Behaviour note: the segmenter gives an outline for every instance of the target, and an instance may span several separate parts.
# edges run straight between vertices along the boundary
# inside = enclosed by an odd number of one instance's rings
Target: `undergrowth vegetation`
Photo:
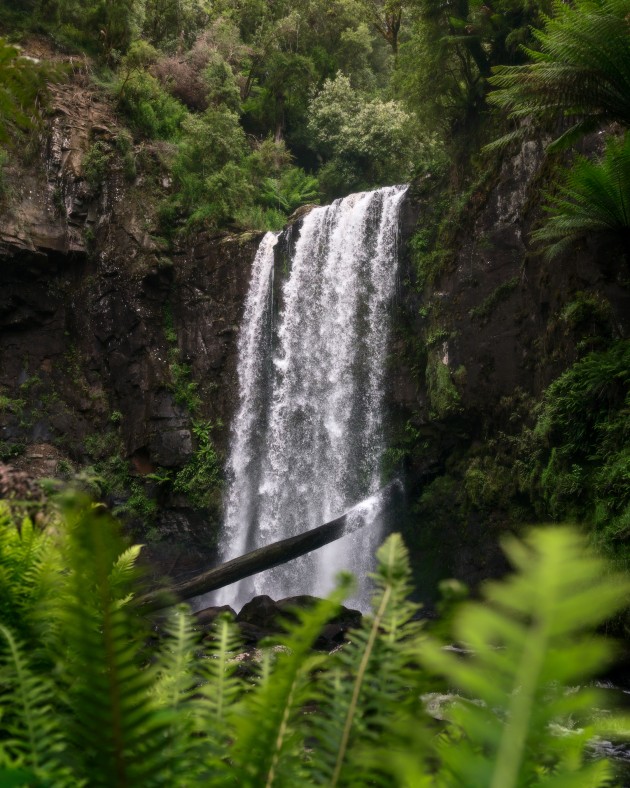
[[[140,548],[124,544],[116,523],[104,509],[75,494],[64,494],[52,510],[38,512],[36,525],[18,504],[5,502],[0,510],[0,698],[4,712],[0,743],[0,778],[3,785],[24,786],[225,786],[501,786],[610,785],[612,765],[593,754],[598,735],[625,740],[630,732],[630,722],[612,711],[588,680],[612,662],[614,644],[593,631],[628,601],[630,582],[589,553],[582,537],[569,528],[550,527],[532,531],[525,541],[506,540],[505,549],[516,573],[485,588],[483,603],[466,604],[454,613],[451,637],[468,650],[466,656],[447,651],[418,617],[418,606],[407,600],[411,588],[407,553],[399,536],[391,535],[379,551],[372,611],[337,652],[328,656],[311,650],[317,636],[352,587],[351,578],[343,576],[331,597],[287,618],[285,634],[261,649],[243,672],[238,631],[229,619],[221,616],[203,645],[187,607],[175,607],[159,622],[160,639],[148,639],[150,620],[134,599],[140,588],[135,562]]]

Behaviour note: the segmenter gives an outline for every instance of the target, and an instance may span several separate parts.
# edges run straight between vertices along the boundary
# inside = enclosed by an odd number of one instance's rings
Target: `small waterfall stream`
[[[396,283],[399,208],[407,187],[396,186],[348,196],[328,206],[313,209],[303,220],[281,289],[279,314],[274,317],[274,273],[279,234],[268,233],[262,240],[255,258],[239,341],[239,408],[232,427],[222,559],[227,560],[247,551],[318,526],[329,521],[366,497],[362,515],[369,519],[379,508],[368,499],[381,487],[380,466],[384,449],[383,410],[390,306]],[[382,535],[377,522],[309,555],[235,584],[219,592],[219,603],[239,606],[256,594],[266,593],[275,598],[305,593],[325,595],[339,569],[349,569],[362,579],[372,567],[373,555]]]

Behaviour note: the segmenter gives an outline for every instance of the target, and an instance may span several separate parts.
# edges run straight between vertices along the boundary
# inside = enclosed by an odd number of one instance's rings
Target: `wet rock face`
[[[0,457],[36,475],[48,476],[121,457],[131,461],[131,477],[141,480],[144,492],[162,504],[154,527],[163,543],[152,549],[166,569],[185,570],[191,562],[208,560],[208,517],[180,496],[168,501],[144,479],[158,469],[175,473],[189,461],[198,444],[192,428],[194,420],[228,425],[237,400],[236,337],[258,237],[216,237],[197,233],[171,249],[149,233],[156,230],[155,213],[163,192],[157,163],[128,182],[115,142],[120,132],[112,111],[80,73],[67,83],[54,87],[49,132],[36,158],[9,166],[9,194],[0,208]],[[90,185],[85,176],[85,157],[97,142],[109,157],[102,183]],[[219,456],[225,451],[229,429],[216,426],[212,437]],[[177,562],[170,548],[178,542],[188,546],[190,552]],[[196,395],[194,412],[186,396],[186,385]],[[46,445],[45,461],[38,459],[40,445]]]
[[[503,158],[485,184],[470,196],[450,254],[428,286],[420,288],[410,249],[403,246],[400,267],[401,290],[395,313],[391,369],[390,408],[393,439],[414,434],[414,446],[405,463],[408,512],[392,526],[404,530],[411,548],[420,596],[430,599],[441,577],[457,577],[474,586],[487,577],[501,573],[506,568],[498,546],[499,537],[510,524],[505,512],[477,511],[462,515],[454,501],[456,489],[441,493],[442,517],[428,520],[417,514],[419,501],[430,482],[440,476],[457,479],[465,460],[483,451],[502,434],[513,432],[528,414],[518,403],[538,401],[547,386],[578,358],[580,337],[568,330],[561,313],[578,293],[594,293],[609,305],[614,336],[627,336],[630,329],[630,294],[627,288],[628,250],[593,239],[550,263],[532,249],[530,231],[542,217],[542,192],[549,187],[550,167],[542,142],[529,141],[512,156]],[[412,187],[402,234],[410,237],[416,216],[421,229],[438,189],[429,182]],[[585,152],[592,155],[602,148],[602,138],[596,135],[584,142]]]

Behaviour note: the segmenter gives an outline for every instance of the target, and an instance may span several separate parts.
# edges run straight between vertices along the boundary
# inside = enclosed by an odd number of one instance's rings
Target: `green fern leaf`
[[[541,244],[546,251],[546,257],[551,260],[578,240],[593,233],[614,235],[630,240],[630,133],[622,140],[610,139],[602,163],[594,163],[582,157],[577,159],[572,169],[568,172],[557,196],[550,197],[546,207],[549,217],[541,228],[532,233],[532,239]]]
[[[585,688],[568,694],[564,687],[575,686],[605,666],[612,656],[612,644],[589,633],[627,602],[630,586],[628,579],[610,574],[604,562],[588,553],[583,537],[568,529],[550,527],[533,532],[525,544],[514,539],[506,542],[506,552],[518,571],[507,581],[487,585],[484,605],[475,604],[464,608],[454,628],[457,639],[471,649],[472,655],[463,660],[444,651],[438,643],[428,642],[422,646],[421,658],[426,666],[449,680],[475,702],[455,702],[448,712],[451,723],[466,736],[445,736],[438,747],[443,768],[454,785],[487,785],[493,788],[507,788],[536,783],[537,775],[547,774],[541,785],[604,785],[609,771],[605,762],[586,766],[582,757],[586,743],[594,731],[587,718],[597,700],[597,692]],[[562,720],[580,721],[580,726],[566,736],[550,737],[548,727]]]
[[[69,569],[68,592],[60,611],[65,649],[63,663],[69,709],[74,721],[70,731],[73,744],[90,784],[96,786],[157,785],[169,768],[167,743],[169,734],[168,722],[154,698],[155,669],[141,668],[144,624],[135,607],[124,603],[133,591],[130,556],[118,533],[118,525],[102,508],[93,506],[77,494],[63,500],[63,512],[69,528],[64,558]]]
[[[420,624],[414,620],[419,606],[406,601],[411,589],[408,555],[399,534],[391,535],[377,553],[378,569],[374,576],[377,588],[373,602],[373,617],[365,617],[361,630],[350,633],[350,642],[337,653],[330,668],[325,673],[311,696],[321,711],[312,718],[312,737],[317,743],[309,767],[311,778],[316,785],[389,785],[391,776],[381,771],[379,760],[372,757],[373,749],[388,742],[393,745],[397,736],[397,724],[418,698],[408,691],[414,683],[412,667],[416,661]]]
[[[28,767],[39,784],[53,784],[59,788],[75,786],[81,783],[63,763],[64,753],[67,748],[67,742],[62,730],[58,711],[55,707],[55,687],[47,677],[31,669],[23,648],[7,628],[0,624],[0,634],[8,647],[8,651],[0,676],[0,699],[3,709],[2,729],[4,734],[0,746],[0,762],[7,759],[19,767],[12,779],[16,785],[28,785],[32,783],[26,778],[19,783],[21,768]]]
[[[496,89],[489,95],[489,101],[504,110],[513,119],[530,116],[538,123],[556,124],[559,116],[571,122],[571,128],[554,141],[555,147],[573,142],[581,133],[612,122],[630,126],[630,0],[577,0],[573,3],[554,2],[554,16],[545,18],[544,29],[533,31],[540,50],[524,49],[533,62],[525,65],[496,67],[490,82]]]
[[[301,709],[308,696],[307,689],[310,672],[321,659],[311,655],[312,646],[324,625],[338,610],[339,606],[349,591],[350,581],[346,576],[328,600],[319,600],[312,609],[292,611],[297,622],[286,623],[287,634],[279,639],[271,668],[263,671],[261,679],[253,691],[244,698],[235,721],[236,739],[232,754],[238,785],[258,788],[275,786],[306,785],[303,765],[304,731],[299,722],[302,716]]]

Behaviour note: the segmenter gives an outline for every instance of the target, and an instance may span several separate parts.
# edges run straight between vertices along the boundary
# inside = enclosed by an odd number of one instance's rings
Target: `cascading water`
[[[394,293],[399,207],[407,187],[396,186],[353,195],[312,210],[303,220],[282,289],[280,314],[274,322],[273,306],[275,253],[279,236],[269,233],[263,238],[255,258],[239,343],[239,410],[233,423],[222,559],[227,560],[255,548],[312,529],[336,517],[361,500],[375,493],[381,485],[380,466],[384,449],[383,408],[389,308]],[[362,579],[370,569],[381,534],[377,522],[320,550],[222,590],[218,602],[240,605],[256,594],[266,593],[276,598],[303,593],[322,595],[328,591],[338,570],[349,569]],[[368,519],[374,509],[367,501],[360,515]]]

